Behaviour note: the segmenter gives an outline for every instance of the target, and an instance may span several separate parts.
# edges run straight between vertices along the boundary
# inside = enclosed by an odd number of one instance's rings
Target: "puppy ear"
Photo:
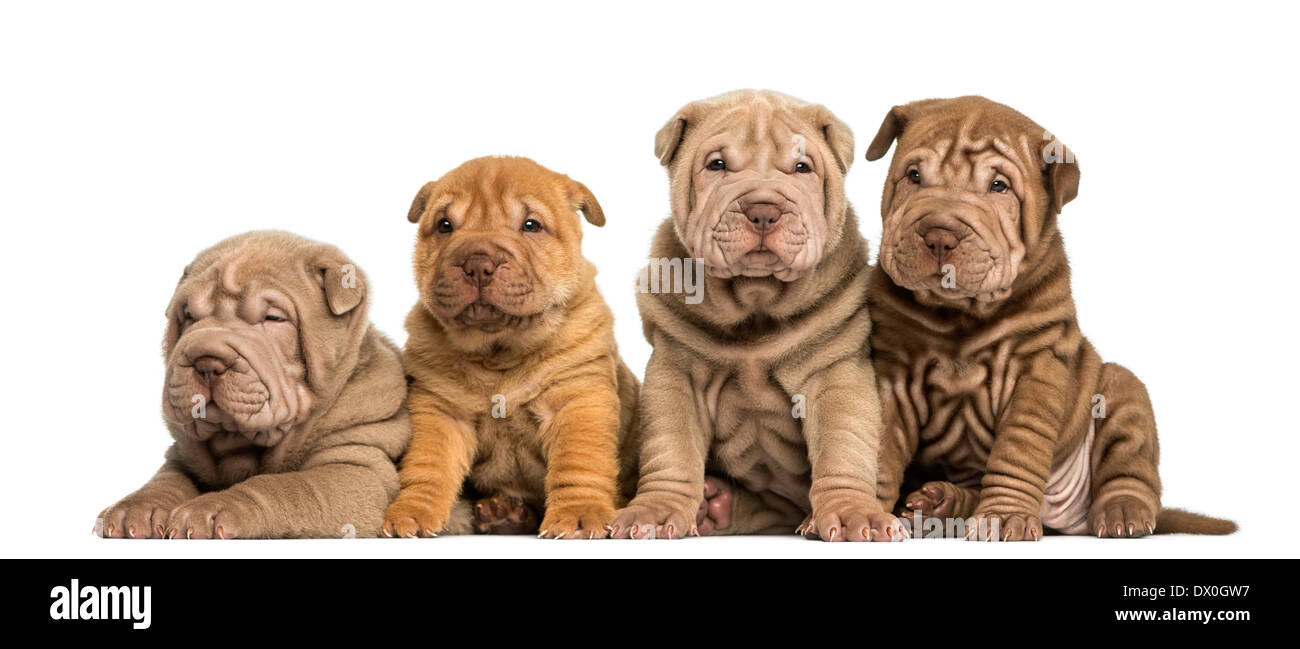
[[[854,137],[850,128],[827,108],[821,105],[813,105],[808,108],[811,112],[809,116],[810,121],[818,126],[824,139],[829,147],[842,174],[846,173],[852,161],[854,148]]]
[[[437,181],[431,181],[424,184],[417,194],[408,212],[408,221],[414,223],[418,223],[435,193],[438,183]]]
[[[323,255],[317,258],[314,269],[323,291],[327,305],[333,315],[340,316],[349,312],[361,305],[366,293],[366,279],[358,267],[340,253]]]
[[[686,110],[683,109],[666,123],[657,133],[655,137],[654,148],[655,155],[663,166],[668,166],[681,143],[687,124]]]
[[[575,180],[570,179],[570,185],[568,191],[570,202],[574,209],[582,212],[587,221],[597,226],[603,226],[606,222],[603,211],[593,194],[586,186]]]
[[[894,106],[886,115],[877,133],[868,147],[865,156],[868,161],[878,160],[885,156],[895,139],[900,136],[908,121],[908,110],[906,106]]]
[[[1064,206],[1077,196],[1080,177],[1079,166],[1072,152],[1057,140],[1053,140],[1043,152],[1043,157],[1047,167],[1044,174],[1049,200],[1049,211],[1054,214],[1059,214]]]

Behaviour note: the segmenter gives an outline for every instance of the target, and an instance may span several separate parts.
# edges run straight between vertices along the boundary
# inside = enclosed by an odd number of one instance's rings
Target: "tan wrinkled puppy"
[[[405,537],[470,532],[520,533],[538,531],[536,511],[541,511],[540,536],[551,538],[604,538],[615,510],[633,485],[635,465],[626,455],[636,448],[626,441],[634,430],[637,380],[619,358],[613,335],[613,316],[596,289],[594,267],[582,256],[579,211],[591,224],[603,225],[606,219],[594,196],[584,185],[525,158],[491,157],[474,159],[421,188],[407,216],[419,225],[414,261],[420,299],[408,316],[404,362],[411,381],[412,445],[400,464],[402,491],[387,512],[383,533]]]
[[[1233,523],[1161,508],[1157,437],[1153,412],[1144,386],[1128,369],[1103,361],[1078,328],[1070,287],[1069,269],[1057,224],[1058,213],[1077,194],[1080,172],[1072,154],[1041,127],[1010,108],[977,96],[923,101],[892,108],[866,153],[868,161],[882,158],[896,138],[897,146],[882,198],[883,232],[878,271],[872,277],[873,349],[885,413],[886,440],[882,447],[879,492],[887,501],[897,498],[907,465],[918,488],[900,504],[925,516],[972,518],[966,537],[981,540],[1038,540],[1045,527],[1066,533],[1127,537],[1163,532],[1230,533]]]
[[[867,247],[844,193],[844,177],[854,153],[850,130],[826,108],[774,92],[745,90],[687,104],[656,135],[655,152],[669,173],[672,213],[652,241],[651,259],[701,261],[705,275],[701,303],[682,291],[643,292],[638,298],[646,336],[655,348],[647,367],[640,408],[644,434],[638,494],[614,521],[615,537],[678,538],[691,533],[802,533],[828,540],[893,540],[904,538],[901,524],[876,498],[876,453],[881,424],[873,371],[866,347],[871,324],[866,310]]]
[[[162,468],[147,484],[101,513],[102,535],[111,538],[259,538],[373,536],[378,532],[384,510],[399,488],[395,463],[410,438],[409,416],[403,406],[406,388],[397,348],[369,325],[366,277],[337,248],[281,232],[252,232],[225,240],[203,252],[185,269],[167,312],[169,322],[164,343],[167,372],[162,414],[174,439]]]

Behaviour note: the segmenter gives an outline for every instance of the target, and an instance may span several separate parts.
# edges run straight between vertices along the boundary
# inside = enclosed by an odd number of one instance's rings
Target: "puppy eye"
[[[913,168],[908,170],[907,175],[908,179],[914,184],[920,184],[921,180],[921,175],[918,169]]]
[[[989,191],[996,193],[1006,193],[1009,189],[1009,185],[1005,182],[1001,180],[994,180],[990,186]]]
[[[270,314],[264,315],[264,321],[273,322],[282,322],[286,320],[286,318]]]
[[[443,218],[437,222],[436,226],[437,232],[442,233],[449,233],[453,231],[453,226],[449,219]]]
[[[726,163],[722,158],[718,158],[713,160],[707,164],[706,168],[713,171],[722,171],[726,169]]]
[[[522,223],[521,231],[526,232],[540,232],[543,228],[541,223],[535,219],[529,218]]]
[[[795,164],[795,171],[798,173],[808,173],[812,172],[812,167],[807,163],[802,161]]]

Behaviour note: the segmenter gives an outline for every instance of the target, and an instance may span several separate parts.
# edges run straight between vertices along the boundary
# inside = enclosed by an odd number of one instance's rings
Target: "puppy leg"
[[[602,379],[586,375],[581,378],[563,382],[546,390],[537,399],[555,414],[541,427],[542,448],[548,460],[545,482],[546,502],[539,536],[543,538],[593,539],[607,537],[618,497],[618,451],[620,404],[613,377]]]
[[[882,428],[878,394],[870,389],[863,391],[863,386],[876,386],[870,360],[853,358],[836,363],[810,377],[802,390],[810,407],[802,428],[812,469],[809,495],[812,511],[807,520],[800,528],[806,536],[820,538],[825,541],[902,541],[906,535],[901,521],[883,507],[877,496],[879,447]]]
[[[367,433],[336,434],[337,444],[320,449],[306,459],[300,471],[255,475],[224,490],[205,493],[177,507],[172,511],[167,524],[167,538],[212,539],[255,538],[315,538],[372,537],[378,534],[384,510],[396,488],[396,471],[388,454],[380,448],[352,443],[354,439],[367,437]]]
[[[434,396],[413,386],[408,401],[412,424],[411,444],[400,462],[399,471],[401,490],[387,510],[380,533],[389,537],[432,537],[442,532],[467,476],[477,447],[476,437],[473,429],[442,411]]]
[[[1091,452],[1092,462],[1092,500],[1088,513],[1087,529],[1080,531],[1104,537],[1134,537],[1149,534],[1155,530],[1156,516],[1159,512],[1161,487],[1158,472],[1158,443],[1153,411],[1146,388],[1137,377],[1121,366],[1107,363],[1101,367],[1098,392],[1105,398],[1106,417],[1094,419],[1096,429]]]
[[[99,513],[95,528],[96,533],[104,538],[163,538],[170,514],[174,508],[198,496],[199,490],[177,462],[169,458],[154,476],[141,488]]]
[[[626,507],[618,511],[611,527],[613,538],[683,538],[694,527],[704,491],[705,458],[712,439],[712,432],[703,426],[696,409],[696,399],[691,390],[693,383],[668,352],[662,351],[675,344],[667,340],[657,340],[647,368],[639,405],[641,426],[640,473],[636,494]]]
[[[724,478],[706,476],[704,484],[704,500],[700,506],[693,535],[788,534],[804,517],[804,513],[794,504],[772,493],[756,494]]]
[[[903,409],[911,412],[910,398],[905,387],[905,378],[879,377],[879,390],[883,427],[877,466],[877,497],[884,509],[889,512],[897,507],[907,468],[914,458],[919,441],[919,431],[914,417],[903,417]]]

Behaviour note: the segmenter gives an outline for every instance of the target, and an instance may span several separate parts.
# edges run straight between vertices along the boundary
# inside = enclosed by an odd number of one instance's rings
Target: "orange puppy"
[[[411,444],[400,464],[401,492],[388,509],[382,529],[383,535],[408,537],[471,532],[521,533],[538,531],[536,511],[543,510],[539,535],[551,538],[604,538],[615,511],[635,485],[632,432],[638,382],[618,356],[612,326],[614,317],[596,289],[594,266],[582,256],[579,212],[598,227],[606,221],[594,196],[584,185],[524,158],[487,157],[472,160],[419,190],[407,217],[419,225],[414,261],[420,300],[407,317],[404,365],[410,381]]]

